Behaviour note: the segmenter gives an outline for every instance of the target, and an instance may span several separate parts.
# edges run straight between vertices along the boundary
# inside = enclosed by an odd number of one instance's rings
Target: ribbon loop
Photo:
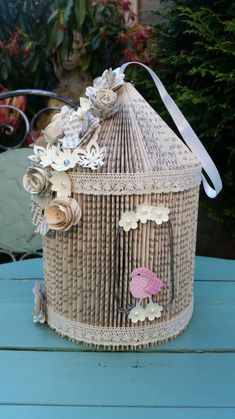
[[[161,81],[155,73],[147,66],[139,62],[129,62],[122,65],[119,69],[119,73],[123,73],[128,65],[133,64],[137,64],[143,67],[148,71],[152,78],[156,86],[159,93],[164,104],[171,116],[177,128],[185,142],[190,149],[200,161],[205,172],[208,176],[214,188],[211,187],[207,181],[204,175],[202,175],[202,182],[206,193],[210,198],[214,198],[218,195],[222,188],[222,182],[218,171],[214,163],[201,142],[192,128],[176,104],[170,96]],[[118,69],[114,70],[118,72]]]

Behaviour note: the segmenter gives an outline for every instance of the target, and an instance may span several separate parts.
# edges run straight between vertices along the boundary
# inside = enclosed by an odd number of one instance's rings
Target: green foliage
[[[155,69],[169,92],[185,115],[212,157],[220,172],[223,183],[223,189],[217,200],[211,200],[202,194],[202,203],[207,209],[208,215],[215,220],[228,226],[234,231],[235,212],[234,191],[235,181],[233,176],[235,163],[235,148],[234,137],[235,121],[234,114],[235,92],[235,21],[234,14],[235,6],[232,2],[221,0],[214,1],[206,0],[175,0],[165,9],[163,21],[157,26],[157,49],[155,53],[158,58],[158,68]],[[148,78],[146,82],[140,81],[139,85],[145,95],[164,118],[175,129],[160,101],[156,92],[152,87],[152,83]]]

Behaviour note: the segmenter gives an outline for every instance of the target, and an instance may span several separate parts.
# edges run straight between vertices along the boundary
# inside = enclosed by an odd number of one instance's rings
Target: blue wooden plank
[[[39,279],[43,278],[43,259],[41,258],[34,258],[36,259],[32,259],[14,262],[2,264],[0,264],[0,280],[3,279],[24,279],[26,278]]]
[[[158,347],[149,348],[149,351],[200,351],[215,350],[219,351],[224,350],[235,350],[235,330],[234,326],[235,310],[235,282],[226,283],[218,282],[197,282],[195,288],[195,309],[193,318],[190,325],[184,333],[176,339]],[[0,331],[0,347],[17,348],[38,348],[52,350],[56,349],[65,350],[75,350],[80,351],[85,349],[80,346],[72,343],[67,340],[59,337],[45,325],[36,325],[32,323],[32,319],[31,312],[33,304],[33,296],[32,291],[33,281],[29,280],[20,281],[5,280],[7,281],[0,281]]]
[[[197,255],[195,263],[195,279],[198,280],[226,281],[235,281],[235,260],[220,259],[198,256]]]
[[[186,354],[138,353],[74,353],[9,351],[1,351],[0,364],[0,404],[49,405],[89,406],[158,407],[235,407],[235,379],[235,354]]]
[[[122,419],[141,419],[145,418],[150,419],[227,419],[234,419],[235,415],[235,409],[225,408],[220,409],[216,408],[128,408],[114,407],[110,408],[106,407],[83,407],[61,406],[0,406],[0,417],[4,419],[87,419]]]

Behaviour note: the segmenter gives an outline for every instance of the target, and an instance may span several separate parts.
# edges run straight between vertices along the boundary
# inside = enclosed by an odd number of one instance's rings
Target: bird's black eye
[[[139,276],[140,276],[140,273],[136,274]]]

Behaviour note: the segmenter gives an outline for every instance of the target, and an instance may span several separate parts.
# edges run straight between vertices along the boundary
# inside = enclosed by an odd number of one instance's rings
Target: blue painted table
[[[144,352],[126,353],[106,353],[90,352],[81,347],[59,337],[45,325],[40,326],[32,324],[31,311],[33,303],[32,287],[35,279],[42,279],[42,261],[39,259],[0,265],[0,419],[121,419],[159,419],[218,419],[235,418],[235,261],[196,257],[195,312],[189,328],[176,340]]]

